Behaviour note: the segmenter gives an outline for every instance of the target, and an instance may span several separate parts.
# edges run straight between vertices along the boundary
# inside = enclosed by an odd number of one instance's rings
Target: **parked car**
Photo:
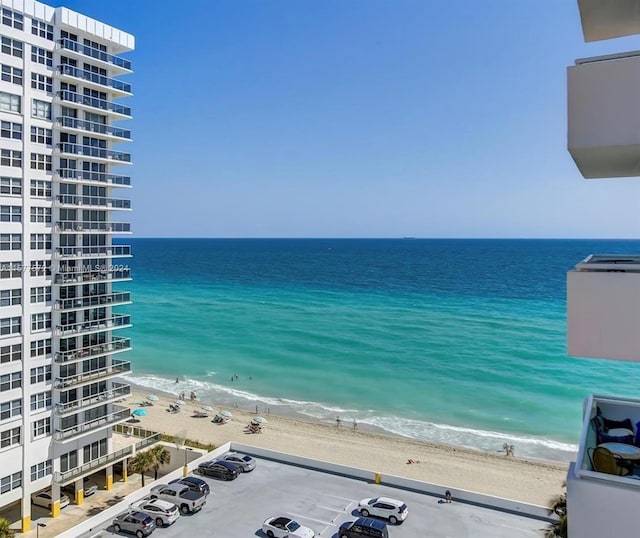
[[[234,464],[238,466],[242,472],[249,472],[256,468],[256,463],[255,459],[247,455],[240,453],[233,452],[229,452],[221,457],[221,460],[229,462]]]
[[[389,520],[389,523],[396,524],[405,520],[408,514],[408,509],[406,504],[402,501],[385,497],[378,497],[363,499],[359,504],[358,509],[363,517],[375,516]]]
[[[197,477],[191,476],[181,478],[177,479],[171,481],[170,484],[177,483],[187,485],[191,490],[196,491],[202,493],[206,496],[210,494],[210,488],[207,482]]]
[[[239,476],[240,472],[239,467],[232,463],[220,460],[201,463],[194,471],[201,475],[210,476],[224,480],[234,480]]]
[[[172,524],[179,518],[180,514],[178,507],[174,504],[165,500],[146,498],[132,504],[130,507],[131,510],[146,514],[152,517],[157,527],[167,526]]]
[[[156,527],[152,517],[144,513],[143,512],[126,512],[117,516],[112,522],[113,530],[117,533],[122,531],[135,534],[137,538],[143,538],[150,535]]]
[[[272,517],[264,520],[262,527],[262,531],[267,534],[270,538],[287,538],[291,537],[302,538],[312,538],[315,536],[315,532],[310,528],[302,526],[296,521],[286,517]]]
[[[52,509],[52,494],[50,489],[32,494],[31,499],[33,504],[50,509]],[[60,499],[60,508],[64,508],[70,504],[70,500],[68,496],[61,492]]]
[[[358,518],[356,521],[343,523],[340,527],[338,534],[339,538],[359,538],[363,537],[372,538],[388,538],[389,536],[386,524],[380,521],[368,518]]]
[[[89,477],[83,477],[83,496],[88,497],[96,493],[99,489],[97,484]],[[73,482],[62,488],[64,492],[74,497],[75,497],[75,483]]]
[[[198,511],[203,507],[206,502],[206,496],[200,492],[192,491],[187,485],[183,484],[174,483],[166,485],[159,485],[152,488],[150,494],[151,499],[158,498],[169,502],[179,507],[180,511],[184,514]]]

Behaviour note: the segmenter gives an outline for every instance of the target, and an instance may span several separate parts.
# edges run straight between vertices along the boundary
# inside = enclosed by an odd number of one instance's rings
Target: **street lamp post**
[[[185,445],[184,447],[185,451],[185,455],[183,471],[183,476],[187,476],[189,472],[188,468],[187,455],[187,451],[192,451],[193,449],[188,447]]]
[[[39,538],[39,528],[42,527],[46,527],[46,524],[41,523],[37,523],[36,527],[37,537],[38,538]]]

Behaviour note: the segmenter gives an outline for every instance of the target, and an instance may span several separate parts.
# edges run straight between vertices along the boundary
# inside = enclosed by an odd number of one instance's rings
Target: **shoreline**
[[[168,406],[178,397],[172,393],[131,383],[132,393],[125,403],[133,410],[152,393],[159,397],[153,406],[145,407],[148,415],[140,419],[140,426],[169,435],[184,434],[191,440],[218,445],[234,441],[331,462],[365,468],[378,472],[411,478],[441,485],[445,488],[468,490],[539,505],[546,506],[551,497],[561,492],[562,484],[566,477],[567,465],[554,462],[508,457],[502,453],[487,452],[418,440],[395,434],[374,426],[358,424],[356,428],[349,421],[339,426],[320,421],[304,420],[295,417],[262,413],[267,422],[261,435],[247,434],[244,428],[257,413],[239,408],[225,407],[234,415],[227,424],[217,425],[210,421],[221,407],[210,401],[189,401],[188,394],[180,413],[172,414],[167,412]],[[215,410],[206,418],[195,418],[190,415],[209,404]]]

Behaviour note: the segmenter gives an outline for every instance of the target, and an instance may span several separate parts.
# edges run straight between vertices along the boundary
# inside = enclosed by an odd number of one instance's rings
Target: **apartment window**
[[[21,112],[21,97],[18,95],[12,94],[5,92],[0,92],[0,111],[19,113]]]
[[[2,205],[0,208],[0,222],[22,222],[22,210],[21,206],[6,206]]]
[[[50,198],[52,194],[52,182],[44,180],[30,180],[30,195],[33,197],[37,197]]]
[[[22,273],[22,265],[18,262],[11,263],[0,263],[0,279],[4,279],[19,278]]]
[[[52,404],[52,391],[46,391],[41,393],[35,394],[30,396],[31,404],[31,411],[38,411],[36,410],[51,408]]]
[[[33,422],[33,439],[38,438],[47,435],[51,434],[51,417],[47,417]]]
[[[52,247],[52,243],[51,234],[30,234],[30,248],[33,250],[50,250]]]
[[[21,305],[21,289],[13,289],[11,290],[0,290],[0,307],[6,306],[17,305]]]
[[[47,460],[47,461],[39,463],[35,465],[31,466],[31,480],[32,482],[50,475],[52,474],[52,460]]]
[[[49,67],[53,67],[53,56],[52,52],[40,47],[35,46],[31,45],[31,60],[34,62],[45,65]]]
[[[32,20],[32,34],[43,38],[48,40],[53,41],[53,26],[43,21],[38,20],[34,18]]]
[[[46,128],[31,126],[31,142],[41,144],[52,145],[52,130]]]
[[[49,285],[44,287],[35,287],[31,288],[31,303],[37,303],[50,302],[52,297],[51,288]]]
[[[61,465],[60,471],[65,472],[78,466],[78,453],[76,449],[71,452],[61,455],[60,460],[60,467]]]
[[[41,118],[46,119],[51,119],[51,103],[35,99],[33,99],[32,104],[32,116]]]
[[[107,454],[107,443],[106,439],[102,439],[102,440],[94,442],[88,445],[84,446],[83,451],[83,460],[85,463],[91,461]]]
[[[22,487],[22,471],[4,477],[0,479],[0,494],[3,494],[18,488]]]
[[[22,414],[22,399],[17,399],[12,401],[0,403],[0,420],[5,420]]]
[[[23,43],[5,36],[0,36],[0,50],[2,53],[10,55],[19,58],[23,58]]]
[[[3,81],[16,84],[22,86],[23,82],[23,70],[19,68],[2,64],[0,70],[0,77]]]
[[[30,211],[30,222],[35,223],[51,223],[51,208],[43,207],[32,207]]]
[[[38,73],[31,73],[31,88],[35,89],[49,93],[52,93],[52,78]]]
[[[15,445],[19,445],[21,441],[21,427],[16,427],[0,432],[0,448],[7,448]]]
[[[0,195],[11,195],[22,196],[22,182],[20,178],[4,177],[0,177]]]
[[[51,328],[51,312],[44,312],[44,313],[31,314],[31,331],[39,331],[49,329]]]
[[[0,121],[0,137],[5,138],[11,139],[22,140],[22,126],[20,123],[16,123],[8,121]]]
[[[52,170],[52,158],[50,155],[31,153],[31,169],[50,171]]]
[[[22,167],[22,152],[20,151],[5,149],[0,149],[0,165],[4,166],[15,167]]]
[[[22,248],[21,234],[0,234],[0,251],[5,250],[21,250]]]
[[[30,266],[30,276],[34,277],[39,276],[51,276],[51,260],[40,260],[38,261],[33,261]]]
[[[0,377],[0,392],[5,392],[17,388],[21,388],[22,384],[22,372],[14,372],[13,373],[2,375]]]
[[[2,7],[2,24],[15,28],[19,30],[23,30],[23,25],[24,19],[22,14],[18,12],[12,10],[8,8]]]
[[[38,367],[31,369],[30,380],[31,378],[31,384],[42,383],[40,382],[50,381],[52,376],[51,371],[51,365],[47,365]]]
[[[22,357],[22,344],[14,344],[0,347],[0,364],[10,363],[11,362],[20,361]]]
[[[42,339],[44,340],[32,341],[30,345],[31,349],[31,358],[46,356],[50,355],[52,352],[52,339]]]
[[[13,334],[20,334],[21,330],[21,319],[19,316],[17,317],[4,318],[0,319],[0,336],[5,336]]]

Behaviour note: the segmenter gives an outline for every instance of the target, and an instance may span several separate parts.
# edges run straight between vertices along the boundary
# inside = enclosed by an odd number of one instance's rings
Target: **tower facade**
[[[65,8],[54,8],[32,0],[0,0],[0,461],[0,508],[20,500],[24,531],[30,527],[31,493],[51,487],[53,516],[59,514],[61,486],[76,483],[76,501],[82,502],[82,478],[119,460],[112,443],[112,427],[130,418],[130,410],[118,403],[130,393],[130,387],[117,379],[131,370],[121,354],[131,348],[129,339],[118,335],[118,330],[130,326],[130,317],[119,308],[131,302],[130,293],[114,289],[113,285],[131,279],[127,263],[131,247],[112,243],[115,235],[131,233],[130,224],[121,221],[131,208],[129,200],[119,195],[131,186],[131,178],[120,171],[132,162],[130,154],[118,148],[131,140],[131,132],[119,125],[131,117],[131,109],[120,101],[131,94],[131,86],[120,78],[131,72],[131,63],[120,55],[134,49],[133,36]],[[110,487],[108,471],[105,486]]]

